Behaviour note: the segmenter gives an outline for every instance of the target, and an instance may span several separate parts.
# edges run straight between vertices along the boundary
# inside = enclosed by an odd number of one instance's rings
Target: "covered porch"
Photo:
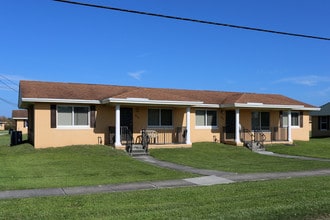
[[[293,142],[292,133],[292,128],[295,127],[296,131],[299,126],[303,124],[303,113],[295,114],[294,119],[293,118],[291,109],[276,109],[266,108],[263,105],[263,108],[236,108],[233,110],[226,110],[225,126],[222,127],[221,140],[222,142],[232,144],[239,146],[247,145],[249,143],[257,142],[262,144],[283,143],[291,144]],[[298,126],[292,126],[292,124],[297,124]]]
[[[133,144],[140,144],[143,140],[143,134],[145,133],[148,138],[148,144],[151,148],[170,147],[174,145],[177,147],[191,147],[190,130],[191,123],[190,122],[190,106],[197,103],[177,102],[156,104],[158,105],[153,104],[143,103],[144,100],[135,100],[139,103],[129,104],[115,104],[114,121],[114,125],[108,126],[107,142],[117,148],[124,148],[128,145]]]
[[[116,145],[116,126],[109,126],[109,141],[110,145],[113,145],[119,148],[126,146],[128,143],[139,144],[143,143],[143,132],[147,133],[148,139],[149,148],[160,148],[183,147],[191,147],[191,144],[187,144],[187,127],[166,128],[144,129],[141,130],[140,133],[132,133],[127,126],[120,126],[120,146]]]
[[[238,144],[237,144],[236,139],[236,137],[235,128],[227,127],[223,127],[223,130],[222,139],[224,143],[228,143],[237,145],[243,145],[247,143],[256,142],[261,142],[262,144],[283,143],[291,143],[288,139],[288,128],[272,127],[268,130],[254,130],[252,131],[248,129],[242,128],[239,132],[239,139],[240,143]]]

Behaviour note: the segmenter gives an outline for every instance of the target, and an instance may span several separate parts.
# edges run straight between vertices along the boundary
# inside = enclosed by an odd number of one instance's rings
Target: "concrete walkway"
[[[280,172],[270,173],[257,173],[239,174],[235,173],[212,170],[208,170],[195,168],[158,160],[149,156],[143,156],[135,158],[138,160],[154,164],[154,165],[166,168],[197,174],[203,175],[204,178],[198,177],[200,178],[192,178],[188,180],[198,185],[211,185],[228,183],[248,181],[256,181],[265,180],[278,179],[298,177],[313,176],[330,175],[330,169],[326,169],[309,171]],[[323,159],[313,158],[308,158],[311,159],[323,161]],[[295,159],[305,159],[305,157],[301,157],[299,158],[294,156]],[[288,155],[281,155],[287,158]],[[329,162],[330,160],[325,160]],[[186,181],[189,179],[185,179]]]
[[[288,158],[304,160],[310,160],[317,161],[330,162],[330,159],[316,158],[300,156],[287,155],[275,153],[268,151],[256,151],[257,153],[265,155],[279,157]]]
[[[157,189],[166,188],[182,187],[201,186],[207,186],[221,184],[228,184],[238,182],[267,180],[289,178],[311,176],[315,176],[330,175],[330,169],[311,171],[285,172],[267,173],[263,173],[241,174],[211,170],[192,168],[194,167],[185,166],[163,161],[161,161],[149,156],[142,156],[138,157],[134,157],[138,160],[158,166],[162,167],[201,175],[201,177],[189,178],[176,180],[156,181],[131,183],[90,186],[55,188],[38,189],[16,190],[0,191],[0,199],[26,198],[33,197],[55,196],[78,195],[100,193],[107,193],[128,191]],[[293,157],[296,159],[303,159],[301,158]]]

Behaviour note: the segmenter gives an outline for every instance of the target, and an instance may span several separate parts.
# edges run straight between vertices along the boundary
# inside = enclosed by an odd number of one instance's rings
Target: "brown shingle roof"
[[[272,104],[291,105],[303,105],[306,107],[313,107],[313,106],[290,98],[282,95],[274,94],[262,94],[248,93],[244,93],[234,102],[239,103],[246,103],[250,102],[255,103]]]
[[[28,111],[24,109],[25,110],[13,110],[12,113],[12,118],[28,118]]]
[[[128,86],[102,85],[98,84],[85,84],[73,83],[51,82],[29,81],[20,81],[20,98],[34,98],[57,99],[69,99],[92,100],[101,100],[109,98],[147,98],[151,100],[185,101],[200,101],[206,104],[219,104],[250,103],[258,103],[284,105],[302,105],[306,107],[315,107],[313,106],[281,95],[273,94],[263,94],[249,93],[229,92],[198,90],[170,89],[160,88],[151,88]]]

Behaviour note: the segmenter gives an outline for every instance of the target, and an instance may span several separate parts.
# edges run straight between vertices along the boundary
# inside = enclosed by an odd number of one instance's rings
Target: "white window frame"
[[[299,111],[292,111],[291,114],[291,128],[300,128],[300,118],[301,116]],[[283,128],[287,128],[288,126],[287,121],[288,123],[288,112],[286,111],[284,111],[282,117],[282,126]],[[293,114],[298,114],[298,118],[297,119],[298,125],[294,125],[292,124],[294,120],[293,119]],[[284,123],[284,118],[286,118],[286,123]]]
[[[195,128],[198,129],[218,129],[218,112],[217,110],[207,109],[196,109],[195,112]],[[209,111],[215,112],[216,118],[216,125],[207,125],[207,112],[211,112]],[[198,111],[204,111],[204,125],[197,125],[197,116],[196,112]]]
[[[173,109],[167,108],[149,108],[148,111],[148,118],[147,116],[148,120],[147,122],[148,124],[148,128],[173,128]],[[149,125],[149,110],[157,110],[159,114],[159,121],[158,125]],[[162,110],[170,110],[171,112],[171,125],[162,125],[161,122],[162,116],[161,114]]]
[[[58,105],[57,108],[56,114],[57,114],[56,118],[56,122],[57,128],[74,129],[85,129],[90,128],[90,108],[89,106],[71,105]],[[76,125],[74,124],[75,118],[74,119],[75,114],[74,110],[76,107],[80,107],[87,108],[87,125]],[[57,110],[61,107],[70,107],[71,109],[71,125],[60,125],[59,122],[59,110]]]

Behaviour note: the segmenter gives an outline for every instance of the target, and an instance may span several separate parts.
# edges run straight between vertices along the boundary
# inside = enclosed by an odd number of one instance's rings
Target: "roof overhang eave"
[[[176,106],[193,106],[203,104],[203,102],[197,101],[183,101],[163,100],[152,100],[144,98],[108,98],[101,101],[102,104],[110,104],[108,103],[117,104],[125,104],[144,105],[157,105]]]
[[[201,108],[220,108],[220,105],[218,104],[197,104],[199,105],[195,105],[192,107]]]
[[[222,108],[241,108],[260,109],[276,109],[295,110],[316,111],[319,111],[320,109],[321,108],[313,107],[306,107],[303,105],[290,105],[272,104],[254,103],[235,103],[233,104],[223,104],[219,106]]]
[[[74,99],[61,99],[43,98],[23,98],[20,100],[20,104],[21,106],[25,104],[32,103],[53,103],[70,104],[101,104],[99,100],[92,100]]]
[[[25,120],[29,118],[27,117],[12,117],[12,119],[17,120]]]

